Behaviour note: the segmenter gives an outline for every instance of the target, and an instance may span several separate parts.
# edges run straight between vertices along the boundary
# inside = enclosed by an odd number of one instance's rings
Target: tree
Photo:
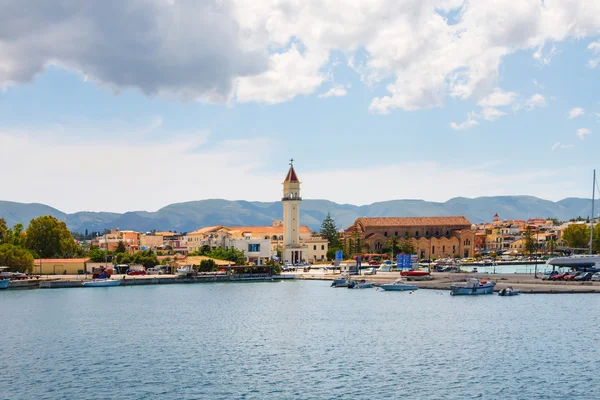
[[[568,246],[574,248],[586,248],[589,246],[590,234],[590,230],[588,226],[581,224],[571,224],[563,230],[563,239]]]
[[[329,248],[336,248],[340,247],[340,243],[337,228],[334,221],[329,212],[323,221],[321,225],[321,236],[326,239],[327,239],[329,244]]]
[[[70,258],[78,253],[78,248],[72,236],[65,223],[58,220],[51,216],[42,216],[31,220],[27,230],[25,244],[27,248],[35,252],[40,258],[48,258],[59,257]]]
[[[120,240],[117,245],[116,250],[115,248],[115,253],[125,253],[127,252],[127,248],[125,244],[122,240]]]
[[[594,226],[593,245],[593,252],[595,253],[599,253],[600,251],[600,224]]]
[[[398,244],[399,242],[398,237],[393,235],[388,240],[387,245],[388,243],[388,248],[387,250],[392,252],[392,254],[398,254]]]
[[[524,250],[530,257],[536,250],[536,243],[532,233],[530,225],[529,227],[528,225],[524,234]]]
[[[550,239],[549,241],[548,239],[546,246],[550,253],[550,254],[554,253],[555,249],[556,249],[557,245],[556,241],[554,239]]]
[[[8,228],[7,227],[6,222],[4,218],[0,218],[0,244],[5,243],[7,232]]]
[[[410,254],[414,254],[416,251],[416,246],[414,240],[411,238],[406,237],[401,239],[400,239],[398,243],[398,251],[401,253]]]
[[[21,271],[30,272],[33,270],[34,262],[34,258],[32,254],[24,248],[16,246],[12,244],[5,243],[5,244],[0,245],[0,265],[7,266],[14,271]]]
[[[208,272],[215,271],[218,269],[217,265],[214,260],[210,259],[206,259],[201,261],[199,267],[199,271],[204,272]]]
[[[92,262],[104,262],[106,258],[107,254],[106,251],[98,249],[99,248],[94,247],[89,251],[88,256]]]

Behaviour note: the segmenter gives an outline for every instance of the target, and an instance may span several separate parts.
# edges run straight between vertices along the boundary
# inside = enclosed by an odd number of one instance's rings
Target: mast
[[[589,253],[591,256],[593,253],[593,237],[594,231],[593,233],[594,225],[594,204],[595,200],[596,180],[596,172],[594,168],[593,172],[593,176],[592,205],[592,213],[590,222],[591,222],[590,232]]]

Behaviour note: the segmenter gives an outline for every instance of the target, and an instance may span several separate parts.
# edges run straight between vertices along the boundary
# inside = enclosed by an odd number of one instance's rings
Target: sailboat
[[[595,194],[598,187],[596,176],[596,172],[594,169],[593,173],[592,207],[591,211],[590,228],[589,255],[575,255],[567,257],[559,257],[548,260],[547,264],[554,266],[560,267],[581,268],[585,270],[596,270],[600,271],[600,255],[594,255],[593,250],[594,230]]]

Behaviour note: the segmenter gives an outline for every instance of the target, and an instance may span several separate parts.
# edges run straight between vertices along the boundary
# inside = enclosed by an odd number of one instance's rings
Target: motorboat
[[[405,283],[405,279],[397,279],[391,283],[378,285],[380,288],[386,291],[407,291],[418,290],[418,287],[414,285]]]
[[[6,289],[8,286],[10,282],[10,279],[3,279],[1,280],[0,281],[0,289]]]
[[[407,271],[402,271],[400,275],[405,278],[409,281],[414,280],[427,280],[431,279],[431,274],[429,271],[415,270],[409,270]]]
[[[492,294],[495,286],[496,282],[481,281],[475,278],[472,278],[467,280],[465,284],[452,284],[450,290],[451,288],[451,295],[471,295]]]
[[[93,279],[93,280],[85,282],[82,285],[86,287],[106,287],[117,286],[121,285],[121,280],[103,279]]]
[[[374,286],[374,282],[369,282],[365,280],[354,280],[349,283],[347,287],[350,289],[362,289],[373,288]]]
[[[338,288],[341,287],[348,287],[348,286],[351,282],[351,280],[346,276],[338,278],[337,278],[333,280],[331,286],[329,287],[334,287]]]
[[[511,287],[506,287],[508,288],[504,288],[498,292],[498,295],[501,296],[515,296],[520,294],[520,290],[518,289],[514,289]]]

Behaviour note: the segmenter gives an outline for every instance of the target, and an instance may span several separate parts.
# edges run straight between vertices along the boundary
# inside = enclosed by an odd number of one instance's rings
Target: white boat
[[[346,276],[338,278],[337,278],[332,281],[331,287],[348,287],[348,286],[351,282],[351,280]]]
[[[93,280],[85,282],[82,285],[86,287],[106,287],[117,286],[121,285],[121,280],[101,279],[93,279]]]
[[[491,282],[481,281],[475,278],[471,278],[464,284],[452,284],[450,290],[451,288],[451,295],[473,295],[492,294],[495,286],[497,282]]]
[[[0,281],[0,289],[6,289],[8,286],[10,282],[10,279],[3,279],[1,280]]]
[[[187,265],[185,266],[184,266],[177,268],[176,273],[176,275],[181,276],[186,276],[194,271],[192,266]]]
[[[498,294],[500,296],[515,296],[520,294],[520,290],[518,289],[513,289],[512,287],[508,287],[499,291]]]
[[[405,279],[398,279],[388,284],[383,284],[379,285],[380,288],[386,291],[409,291],[418,290],[418,287],[414,285],[405,283]]]
[[[365,280],[354,280],[346,286],[350,289],[364,289],[373,288],[374,286],[374,282],[369,282]]]

